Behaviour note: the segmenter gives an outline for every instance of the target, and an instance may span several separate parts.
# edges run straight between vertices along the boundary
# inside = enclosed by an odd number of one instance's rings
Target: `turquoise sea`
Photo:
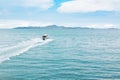
[[[71,29],[67,28],[65,29],[0,29],[0,80],[120,80],[120,30],[118,29]],[[49,35],[49,39],[45,41],[42,41],[40,37],[44,34],[48,34]]]

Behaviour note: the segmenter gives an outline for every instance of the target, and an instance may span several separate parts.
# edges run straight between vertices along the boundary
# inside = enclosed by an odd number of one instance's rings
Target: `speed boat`
[[[42,36],[42,40],[44,40],[48,39],[48,35],[46,34],[45,34]]]

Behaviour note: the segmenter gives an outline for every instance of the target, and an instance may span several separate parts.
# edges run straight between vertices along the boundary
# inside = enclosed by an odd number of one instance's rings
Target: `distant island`
[[[69,27],[63,26],[53,25],[50,25],[46,26],[33,26],[21,27],[23,26],[12,28],[15,29],[92,29],[94,28],[81,27]]]
[[[22,26],[14,28],[15,29],[35,29],[48,28],[66,28],[63,26],[51,25],[47,25],[49,26],[32,26],[22,27]]]
[[[61,26],[53,25],[49,25],[47,26],[33,26],[21,27],[23,26],[12,28],[15,29],[100,29],[98,28],[94,28],[82,27],[69,27]],[[107,29],[118,29],[116,28],[104,28]],[[101,29],[103,29],[102,27]]]

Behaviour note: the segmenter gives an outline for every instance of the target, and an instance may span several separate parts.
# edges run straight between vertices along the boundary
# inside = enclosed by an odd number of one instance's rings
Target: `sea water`
[[[68,29],[1,29],[0,32],[0,80],[120,80],[120,30],[116,29],[72,29],[66,28]],[[49,39],[45,41],[41,41],[41,37],[44,33],[49,35]]]

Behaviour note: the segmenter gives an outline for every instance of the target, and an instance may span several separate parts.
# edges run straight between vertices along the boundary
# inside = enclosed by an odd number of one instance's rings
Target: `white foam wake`
[[[37,46],[46,44],[52,41],[52,39],[48,39],[44,41],[39,38],[36,38],[31,40],[25,41],[24,41],[14,46],[9,47],[1,49],[0,52],[0,63],[1,63],[6,60],[9,60],[11,56],[12,57],[17,55],[21,55],[20,54],[25,52],[32,48]]]

